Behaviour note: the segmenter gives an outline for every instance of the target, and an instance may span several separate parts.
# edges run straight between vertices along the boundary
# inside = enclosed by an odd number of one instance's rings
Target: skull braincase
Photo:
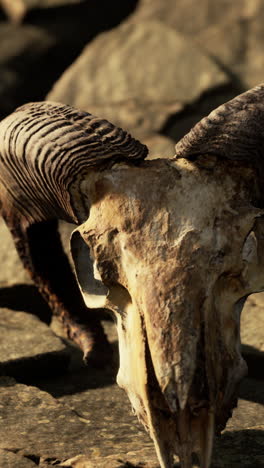
[[[143,163],[138,167],[117,164],[110,170],[91,174],[81,184],[91,202],[89,218],[73,233],[72,249],[81,290],[88,307],[106,307],[114,312],[118,329],[120,356],[118,382],[127,392],[135,411],[154,439],[161,466],[171,467],[173,452],[179,453],[184,464],[186,453],[195,450],[201,454],[204,466],[208,466],[214,429],[214,417],[219,430],[224,426],[235,403],[234,394],[238,382],[245,373],[245,364],[240,353],[239,319],[244,297],[263,288],[264,278],[261,269],[260,246],[261,210],[250,206],[247,188],[253,174],[245,167],[243,179],[232,164],[227,173],[225,163],[216,163],[213,176],[207,169],[182,159],[175,161],[159,160]]]

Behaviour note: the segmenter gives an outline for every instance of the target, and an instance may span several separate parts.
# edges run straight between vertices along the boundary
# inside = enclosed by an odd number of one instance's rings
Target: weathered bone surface
[[[162,159],[143,161],[147,150],[137,142],[129,140],[133,150],[129,161],[130,150],[121,155],[121,163],[118,151],[108,152],[108,147],[103,145],[103,157],[91,161],[89,147],[85,139],[82,155],[88,153],[79,171],[78,163],[68,151],[72,142],[69,138],[62,150],[57,148],[58,139],[47,136],[47,146],[38,148],[37,134],[28,144],[27,131],[20,138],[22,160],[27,150],[36,148],[34,166],[39,168],[34,184],[45,184],[48,188],[48,197],[38,205],[38,213],[45,209],[54,216],[65,216],[65,212],[79,225],[72,234],[71,248],[77,276],[84,301],[89,309],[104,307],[112,311],[116,320],[119,338],[120,366],[117,378],[119,385],[124,388],[139,419],[150,433],[162,468],[172,468],[174,453],[179,454],[182,468],[192,467],[192,452],[198,453],[201,468],[209,468],[214,434],[222,430],[236,405],[238,384],[247,371],[240,349],[240,316],[245,299],[249,294],[264,290],[264,235],[262,183],[262,153],[263,85],[221,107],[176,146],[177,156],[174,160]],[[15,176],[12,149],[19,143],[20,134],[16,126],[7,119],[1,138],[8,149],[2,157],[2,166],[8,154],[12,155],[4,168]],[[2,190],[9,202],[3,210],[16,220],[20,198],[27,195],[25,186],[21,187],[19,197],[15,197],[17,188],[9,184],[11,179],[2,177]],[[67,175],[67,184],[60,183],[57,168]],[[58,131],[55,108],[52,135]],[[30,206],[34,206],[35,198],[25,206],[25,214]],[[32,251],[37,259],[38,247],[35,243]],[[120,131],[122,141],[129,137]],[[34,231],[34,216],[29,218]],[[62,281],[65,273],[57,271]],[[52,167],[54,151],[57,159]],[[9,205],[14,198],[17,204]],[[70,126],[69,132],[76,130]]]
[[[251,205],[250,189],[254,184],[254,171],[230,162],[228,171],[225,162],[208,157],[201,160],[199,165],[182,159],[177,161],[158,160],[144,163],[135,168],[117,165],[109,171],[91,173],[82,184],[81,189],[91,201],[90,217],[72,234],[72,251],[81,288],[88,307],[108,307],[116,315],[120,352],[120,368],[117,381],[126,390],[136,414],[150,432],[155,443],[161,466],[165,468],[172,467],[172,453],[179,453],[184,467],[191,466],[190,455],[194,449],[200,454],[202,467],[209,466],[214,431],[223,429],[236,403],[237,385],[246,372],[246,366],[240,354],[239,320],[244,297],[263,288],[264,282],[262,251],[262,210]],[[151,181],[146,191],[146,180]]]

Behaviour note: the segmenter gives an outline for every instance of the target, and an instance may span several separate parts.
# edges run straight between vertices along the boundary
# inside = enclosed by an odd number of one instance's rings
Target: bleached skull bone
[[[247,370],[240,352],[239,315],[246,295],[261,290],[264,285],[264,275],[261,272],[260,244],[263,242],[260,234],[262,210],[251,206],[248,191],[255,173],[245,166],[229,163],[229,171],[226,171],[226,163],[210,157],[204,158],[200,166],[184,159],[174,161],[160,160],[141,164],[140,167],[117,165],[110,170],[92,173],[82,183],[81,191],[90,199],[90,217],[72,233],[72,253],[75,262],[77,277],[88,308],[106,307],[114,312],[119,338],[120,366],[117,383],[126,390],[136,414],[153,436],[161,466],[172,467],[172,453],[180,453],[183,466],[189,466],[190,454],[195,449],[201,457],[202,466],[209,466],[214,426],[222,430],[235,404],[237,385]],[[205,158],[215,166],[208,171]]]

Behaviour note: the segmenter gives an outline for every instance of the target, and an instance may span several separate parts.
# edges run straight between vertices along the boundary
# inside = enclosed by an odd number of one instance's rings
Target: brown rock
[[[23,456],[18,454],[12,453],[12,451],[4,450],[0,450],[0,466],[3,468],[36,468],[36,464],[28,458],[24,457]]]
[[[262,82],[264,78],[263,42],[264,38],[263,29],[264,8],[262,3],[258,0],[254,0],[251,2],[231,3],[234,7],[230,14],[223,17],[215,24],[210,24],[199,33],[196,38],[198,43],[204,51],[206,51],[227,69],[229,69],[233,76],[240,82],[242,87],[246,89],[254,86]]]
[[[0,448],[14,451],[18,449],[21,454],[39,457],[44,461],[50,458],[63,461],[75,457],[82,453],[90,462],[98,458],[102,460],[106,457],[112,457],[116,459],[125,459],[128,452],[135,451],[136,459],[142,461],[155,460],[155,456],[152,443],[142,430],[139,430],[136,417],[129,415],[126,397],[122,399],[123,392],[115,385],[110,388],[98,388],[87,391],[85,395],[79,394],[79,398],[84,400],[83,396],[88,397],[89,407],[87,402],[89,417],[85,410],[85,404],[80,415],[75,400],[71,402],[72,411],[65,401],[61,403],[45,392],[33,387],[17,384],[12,379],[0,378],[0,417],[1,421],[0,430]],[[120,413],[126,416],[119,419]],[[94,398],[99,403],[94,405]],[[130,423],[135,420],[135,425]],[[78,393],[74,397],[78,399]],[[115,402],[113,406],[113,397]]]
[[[14,246],[13,240],[9,230],[1,217],[0,218],[0,236],[1,240],[0,251],[0,262],[1,266],[0,273],[0,287],[12,286],[18,283],[33,284],[27,272],[24,268],[20,259]],[[71,232],[77,227],[68,223],[62,222],[60,225],[60,232],[62,240],[63,245],[68,255],[71,261],[69,242]]]
[[[161,129],[169,116],[181,110],[184,105],[195,100],[206,90],[215,88],[228,82],[227,76],[205,55],[191,42],[166,25],[155,21],[150,21],[140,24],[126,23],[113,31],[100,35],[93,43],[86,47],[81,55],[76,61],[62,76],[48,95],[48,99],[67,103],[104,117],[118,125],[136,131],[147,134]]]
[[[0,218],[0,236],[1,240],[0,251],[0,261],[1,265],[0,274],[0,287],[10,285],[17,283],[29,283],[31,282],[28,274],[24,268],[21,262],[15,249],[13,241],[10,233],[2,218]]]
[[[239,68],[244,61],[247,47],[248,36],[247,34],[248,28],[246,19],[236,14],[223,19],[223,21],[213,25],[209,25],[209,27],[203,30],[197,35],[196,40],[198,44],[204,51],[217,60],[226,67],[234,72],[236,71],[239,75]]]
[[[260,351],[264,352],[264,336],[263,332],[264,328],[264,293],[260,293],[249,296],[245,305],[242,313],[241,326],[241,336],[243,344],[256,348]]]
[[[16,22],[20,22],[29,10],[37,8],[48,8],[62,6],[76,3],[80,3],[84,0],[0,0],[0,3],[5,11],[12,21]]]
[[[88,425],[80,420],[76,414],[68,408],[63,405],[58,403],[51,395],[36,388],[14,383],[1,378],[0,381],[0,393],[1,399],[0,414],[1,418],[0,433],[0,448],[13,451],[17,449],[25,455],[34,455],[38,457],[46,458],[51,457],[61,459],[72,457],[81,452],[89,446],[89,434]]]
[[[124,468],[128,467],[143,468],[159,468],[159,465],[157,463],[156,457],[150,453],[147,461],[141,461],[142,451],[137,452],[132,452],[128,453],[125,457],[112,456],[104,457],[96,457],[92,459],[92,460],[85,456],[80,455],[71,459],[67,460],[60,465],[66,468],[92,468],[96,467],[101,468]]]
[[[264,430],[264,405],[250,401],[240,399],[238,403],[238,407],[234,410],[232,418],[228,421],[227,430],[236,430],[249,429],[253,429],[257,426],[263,426]]]
[[[142,138],[142,142],[147,145],[149,149],[149,153],[147,157],[147,159],[167,158],[171,158],[174,157],[175,153],[175,144],[172,139],[169,138],[162,135],[161,135],[156,134],[145,137]]]
[[[231,2],[228,0],[216,0],[212,2],[211,0],[202,0],[198,2],[195,0],[177,0],[176,4],[174,0],[168,0],[165,2],[158,0],[140,0],[138,7],[132,17],[133,20],[140,21],[144,21],[152,19],[159,20],[185,34],[192,36],[192,37],[209,26],[216,24],[233,14],[239,14],[248,3],[247,0],[241,0],[238,2]]]

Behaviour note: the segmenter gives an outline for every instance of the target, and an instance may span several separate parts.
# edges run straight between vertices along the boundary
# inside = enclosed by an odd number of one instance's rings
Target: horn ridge
[[[37,211],[36,205],[39,211],[39,219],[53,216],[68,220],[74,219],[73,208],[69,203],[71,188],[91,169],[111,167],[115,162],[125,161],[135,164],[147,157],[148,151],[146,146],[135,139],[124,130],[103,119],[98,118],[87,112],[76,109],[70,106],[54,102],[44,101],[25,104],[17,109],[0,123],[0,160],[1,166],[0,185],[7,187],[15,187],[15,191],[10,194],[11,205],[19,206],[21,195],[27,200],[26,205],[33,204],[29,214],[25,206],[22,210],[25,217],[35,219]]]
[[[260,163],[263,156],[264,136],[263,130],[264,118],[264,84],[261,84],[238,96],[217,108],[193,127],[188,134],[183,137],[175,146],[176,152],[176,159],[180,158],[193,159],[200,154],[204,154],[208,153],[235,161],[243,161],[255,164]]]
[[[103,149],[109,151],[109,160],[112,156],[117,155],[121,158],[129,160],[140,160],[145,159],[148,153],[148,148],[139,141],[134,138],[127,132],[121,128],[114,125],[107,120],[96,117],[88,112],[80,110],[69,105],[65,105],[60,103],[49,101],[35,102],[26,104],[16,109],[16,112],[25,112],[30,113],[31,118],[39,118],[45,115],[53,120],[54,119],[62,118],[75,127],[76,131],[82,131],[84,137],[92,137],[99,141],[103,145]],[[95,165],[100,164],[100,150],[94,159]],[[103,160],[106,160],[104,154]]]

